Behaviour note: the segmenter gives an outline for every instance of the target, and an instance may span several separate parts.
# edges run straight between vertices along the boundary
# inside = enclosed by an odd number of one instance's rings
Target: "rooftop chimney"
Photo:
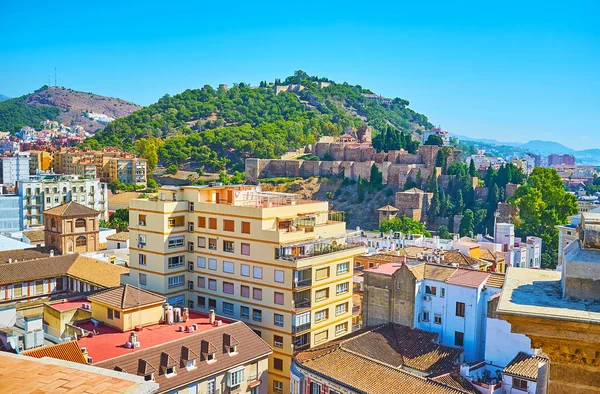
[[[54,257],[54,250],[50,250],[50,257]]]

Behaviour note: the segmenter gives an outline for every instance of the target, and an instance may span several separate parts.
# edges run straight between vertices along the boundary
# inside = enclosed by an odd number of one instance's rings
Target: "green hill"
[[[264,82],[255,88],[241,82],[228,89],[222,86],[216,89],[206,85],[200,89],[191,89],[173,96],[165,95],[158,102],[108,124],[104,130],[84,143],[91,147],[116,146],[129,150],[137,150],[144,155],[157,148],[159,159],[164,165],[181,164],[190,161],[210,172],[224,169],[241,170],[246,157],[276,158],[290,149],[295,149],[316,141],[320,136],[341,134],[346,127],[356,128],[366,125],[373,127],[374,134],[391,126],[409,133],[432,127],[425,116],[408,109],[408,101],[396,98],[389,107],[378,104],[365,98],[363,94],[372,92],[357,85],[339,84],[324,78],[311,77],[299,70],[292,76],[282,81],[276,80],[276,85],[300,84],[304,88],[276,93],[273,86]],[[329,86],[324,87],[318,82],[330,82]],[[147,151],[148,144],[154,146]]]

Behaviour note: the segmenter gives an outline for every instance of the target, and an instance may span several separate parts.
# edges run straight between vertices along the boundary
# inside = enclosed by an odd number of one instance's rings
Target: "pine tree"
[[[493,168],[490,164],[486,172],[486,174],[484,178],[485,185],[489,188],[491,188],[493,183],[494,183],[496,174]]]
[[[471,160],[469,166],[469,175],[472,177],[478,177],[479,175],[475,167],[474,160]]]
[[[474,230],[474,214],[472,210],[468,209],[466,209],[463,217],[461,220],[459,228],[459,232],[460,236],[473,236]]]
[[[456,209],[456,214],[460,215],[463,213],[464,207],[464,202],[463,197],[462,190],[459,190],[457,194],[457,202],[455,207]]]
[[[417,188],[421,189],[422,187],[423,180],[422,175],[422,171],[420,167],[419,169],[416,176],[415,183]]]
[[[437,188],[433,191],[433,196],[431,200],[429,209],[428,214],[428,216],[433,218],[438,216],[440,212],[440,202],[439,193],[437,189]]]

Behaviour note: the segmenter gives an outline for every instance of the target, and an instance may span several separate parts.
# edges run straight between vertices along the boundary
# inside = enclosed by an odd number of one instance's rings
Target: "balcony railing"
[[[312,307],[311,306],[311,301],[310,297],[301,297],[303,298],[298,298],[294,299],[294,310],[298,310],[308,308]]]
[[[306,342],[304,343],[298,344],[294,344],[294,351],[300,351],[305,350],[309,348],[310,348],[310,342]]]
[[[293,288],[296,289],[298,289],[306,287],[310,287],[312,284],[312,280],[313,279],[309,278],[307,279],[297,280],[299,281],[294,280],[293,284]]]
[[[310,330],[311,326],[311,323],[309,322],[307,323],[296,326],[292,326],[292,333],[294,334],[309,330]]]
[[[347,243],[339,245],[333,243],[329,244],[311,244],[312,248],[308,248],[306,247],[297,254],[284,254],[282,249],[277,249],[276,259],[280,260],[289,261],[296,261],[301,259],[314,257],[324,255],[341,251],[353,249],[363,247],[363,243]]]

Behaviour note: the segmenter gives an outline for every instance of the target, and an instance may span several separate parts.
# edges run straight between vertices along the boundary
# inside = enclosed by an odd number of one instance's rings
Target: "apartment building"
[[[23,212],[21,208],[21,198],[17,195],[10,195],[0,194],[0,234],[6,234],[20,231],[23,218],[22,216]]]
[[[131,200],[130,205],[130,276],[124,281],[165,295],[169,303],[204,312],[213,310],[219,315],[242,320],[275,349],[269,360],[269,392],[289,392],[289,372],[293,353],[327,342],[349,332],[352,324],[352,258],[364,251],[346,231],[345,224],[336,214],[328,212],[328,202],[307,201],[294,194],[265,192],[259,189],[241,186],[186,186],[178,188],[159,188],[157,198]]]
[[[0,157],[0,183],[13,186],[21,179],[27,179],[29,176],[29,166],[30,156],[28,152],[13,153],[15,154]]]
[[[135,154],[121,151],[117,148],[107,147],[99,151],[87,150],[82,150],[78,148],[64,148],[53,154],[53,167],[55,172],[67,174],[74,174],[94,178],[98,178],[104,182],[117,181],[121,183],[130,184],[146,185],[147,177],[147,159],[138,158]]]
[[[108,190],[105,184],[96,179],[81,178],[76,175],[51,175],[47,174],[18,182],[17,193],[22,202],[22,229],[43,225],[43,212],[47,210],[72,201],[96,210],[100,212],[100,220],[108,220]]]

